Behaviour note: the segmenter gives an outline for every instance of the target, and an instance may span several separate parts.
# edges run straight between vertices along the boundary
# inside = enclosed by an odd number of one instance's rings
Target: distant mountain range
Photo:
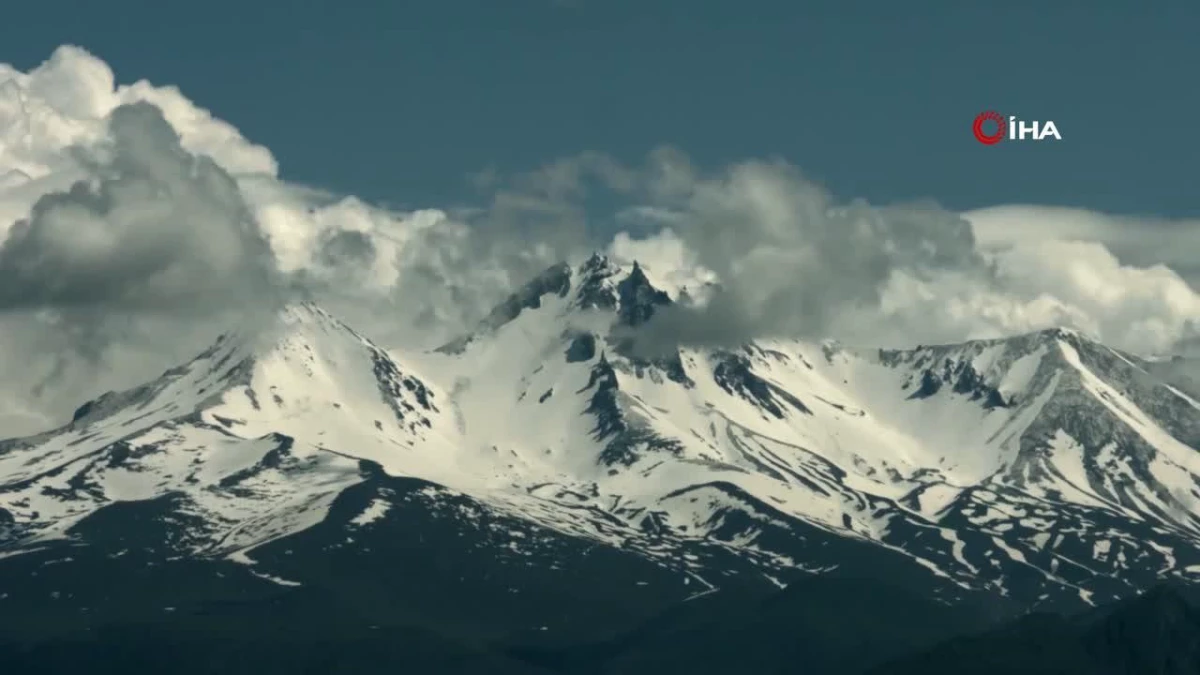
[[[431,353],[402,353],[382,348],[314,304],[288,305],[269,330],[224,335],[207,351],[147,384],[85,403],[67,426],[37,436],[0,441],[0,636],[0,658],[51,672],[104,655],[116,672],[368,672],[379,663],[408,663],[429,672],[559,673],[744,672],[850,673],[967,672],[1195,672],[1197,623],[1186,597],[1200,576],[1200,385],[1195,362],[1140,359],[1060,328],[1006,339],[902,350],[852,349],[828,342],[760,341],[734,349],[679,349],[655,360],[637,356],[627,338],[669,304],[693,302],[704,290],[671,287],[650,270],[599,256],[549,269],[501,305],[474,331]],[[1046,665],[1061,657],[1080,670],[1021,670],[1035,651]],[[1016,659],[986,670],[988,654]]]

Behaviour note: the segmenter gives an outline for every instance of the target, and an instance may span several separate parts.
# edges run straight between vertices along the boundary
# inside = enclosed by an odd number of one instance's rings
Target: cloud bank
[[[233,179],[207,156],[188,153],[180,144],[177,133],[152,104],[139,103],[117,107],[110,115],[107,139],[77,152],[77,164],[87,175],[65,191],[45,194],[32,205],[29,216],[12,224],[0,248],[0,311],[43,308],[192,309],[227,303],[245,294],[260,296],[269,290],[274,259]]]
[[[720,280],[720,288],[702,308],[674,308],[638,332],[640,347],[652,353],[682,344],[727,346],[762,337],[819,339],[829,337],[866,345],[912,345],[1004,336],[1054,326],[1074,327],[1110,345],[1140,353],[1169,354],[1195,342],[1200,330],[1200,295],[1194,274],[1197,263],[1191,254],[1200,242],[1200,222],[1119,217],[1078,210],[1008,207],[957,215],[928,202],[875,207],[857,200],[844,205],[783,162],[751,161],[703,174],[675,152],[658,152],[632,181],[626,174],[620,190],[640,201],[619,222],[641,235],[619,235],[614,247],[640,249],[643,257],[665,256],[667,266],[701,266]]]
[[[280,180],[274,156],[172,88],[141,82],[120,86],[106,63],[79,48],[63,47],[29,73],[0,65],[0,437],[22,434],[61,420],[84,397],[137,383],[195,352],[232,321],[245,320],[297,296],[314,297],[386,345],[432,347],[465,330],[513,288],[552,263],[605,248],[618,257],[637,258],[657,276],[685,286],[705,302],[662,313],[637,336],[647,352],[683,346],[733,345],[760,337],[837,338],[847,342],[900,345],[999,336],[1056,325],[1073,326],[1118,347],[1144,352],[1167,352],[1198,343],[1200,265],[1187,253],[1200,244],[1200,223],[1109,216],[1081,210],[1005,207],[955,215],[931,203],[876,206],[840,200],[781,160],[753,160],[710,171],[695,166],[679,150],[657,149],[633,167],[596,152],[558,159],[523,175],[477,174],[478,204],[399,212]]]
[[[969,212],[963,215],[972,223],[982,248],[1000,248],[1016,243],[1029,244],[1040,241],[1089,241],[1103,244],[1125,265],[1140,267],[1166,266],[1189,282],[1195,288],[1200,287],[1200,219],[1171,220],[1152,216],[1126,216],[1098,213],[1087,209],[1025,205],[1006,205]]]

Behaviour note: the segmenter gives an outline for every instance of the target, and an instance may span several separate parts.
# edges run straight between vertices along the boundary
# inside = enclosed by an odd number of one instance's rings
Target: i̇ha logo
[[[1007,120],[998,112],[989,110],[981,113],[975,119],[973,125],[974,136],[981,143],[988,145],[994,145],[1006,138],[1013,140],[1034,140],[1039,141],[1051,138],[1058,140],[1063,140],[1054,122],[1050,121],[1043,122],[1035,121],[1028,123],[1013,116],[1009,116]],[[994,126],[994,130],[988,132],[989,123]]]

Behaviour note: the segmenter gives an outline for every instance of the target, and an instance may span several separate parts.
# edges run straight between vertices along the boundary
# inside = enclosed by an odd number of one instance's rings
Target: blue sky
[[[141,79],[180,86],[185,94],[274,151],[287,178],[404,206],[438,206],[469,197],[468,174],[490,167],[509,172],[527,170],[553,158],[594,149],[634,162],[659,143],[675,145],[709,168],[747,157],[782,156],[843,197],[862,197],[877,203],[929,196],[956,210],[1006,203],[1068,205],[1128,214],[1200,215],[1195,183],[1197,91],[1191,70],[1200,60],[1200,3],[1074,1],[946,2],[574,0],[461,0],[364,2],[58,2],[43,0],[8,8],[0,32],[0,60],[28,70],[65,42],[80,44],[112,65],[121,83]],[[1028,119],[1055,120],[1063,141],[980,146],[969,133],[973,117],[987,107]]]

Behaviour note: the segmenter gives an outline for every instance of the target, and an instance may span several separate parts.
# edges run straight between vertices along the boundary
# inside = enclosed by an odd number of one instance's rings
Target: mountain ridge
[[[417,478],[469,498],[486,511],[598,546],[621,549],[710,589],[729,583],[728,565],[772,588],[798,575],[863,574],[884,559],[908,585],[945,599],[984,592],[1022,606],[1073,609],[1127,596],[1167,578],[1200,579],[1200,459],[1200,405],[1186,389],[1163,378],[1160,363],[1110,349],[1070,329],[1047,329],[1009,338],[901,350],[850,348],[835,344],[766,339],[735,348],[681,348],[664,358],[645,360],[628,349],[627,338],[672,302],[698,302],[687,288],[664,283],[642,264],[624,265],[597,254],[578,265],[554,265],[502,303],[475,330],[430,352],[400,353],[384,349],[311,302],[285,307],[277,327],[262,333],[224,335],[208,350],[149,384],[88,402],[59,430],[0,444],[0,555],[11,556],[60,542],[87,545],[71,528],[82,520],[119,504],[170,497],[181,517],[174,556],[233,560],[286,583],[306,583],[257,568],[254,551],[322,524],[340,493],[370,481],[372,472]],[[392,506],[382,495],[365,505],[359,517],[367,528]]]

